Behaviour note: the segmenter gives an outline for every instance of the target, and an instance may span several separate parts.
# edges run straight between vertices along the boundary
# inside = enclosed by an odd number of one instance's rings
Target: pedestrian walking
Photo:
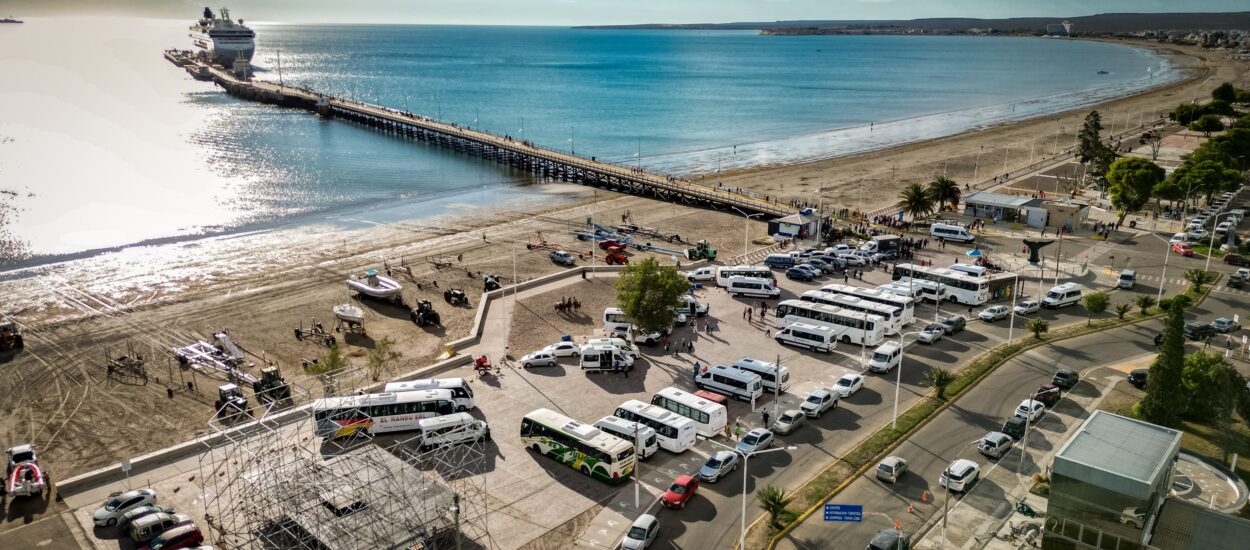
[[[732,437],[731,432],[731,426],[727,423],[726,423],[723,429],[724,435],[727,439],[731,438]]]
[[[769,425],[769,414],[766,409],[762,409],[761,414],[763,422],[763,427],[767,428]]]
[[[737,440],[741,439],[742,434],[743,430],[740,417],[735,419],[734,432],[734,439]]]
[[[749,307],[745,307],[743,311],[742,316],[743,319],[747,319],[750,309]]]
[[[701,371],[701,364],[697,361],[693,365],[693,379],[697,384],[697,378]]]
[[[748,306],[747,311],[747,319],[749,323],[753,322],[753,309]]]
[[[687,352],[691,354],[695,353],[694,352],[694,344],[693,340],[691,340],[687,342]]]
[[[669,336],[665,334],[662,338],[662,342],[664,350],[667,352],[669,349]]]
[[[766,337],[771,338],[771,328],[769,327],[770,328],[766,328]]]

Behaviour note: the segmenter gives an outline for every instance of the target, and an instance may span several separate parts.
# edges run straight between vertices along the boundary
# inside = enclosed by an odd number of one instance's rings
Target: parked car
[[[178,550],[190,548],[197,546],[203,542],[203,536],[199,528],[194,525],[182,525],[177,527],[167,530],[151,541],[143,550]]]
[[[1202,241],[1210,236],[1209,232],[1202,228],[1200,223],[1197,227],[1193,227],[1187,234],[1188,239],[1191,241]]]
[[[773,423],[771,427],[774,432],[781,434],[791,434],[806,422],[807,416],[802,412],[795,409],[784,411]]]
[[[838,392],[840,398],[846,399],[861,389],[863,385],[864,380],[863,376],[858,374],[848,373],[839,378],[835,384],[834,391]]]
[[[662,496],[661,501],[663,506],[672,509],[680,509],[684,508],[687,502],[694,497],[697,492],[698,486],[698,481],[695,477],[688,475],[682,475],[677,477],[670,487]]]
[[[750,453],[771,447],[774,443],[774,438],[772,433],[768,430],[764,428],[756,428],[745,434],[736,447],[739,452],[746,453]]]
[[[1247,278],[1237,273],[1234,273],[1229,276],[1225,284],[1230,288],[1239,289],[1245,285]]]
[[[792,280],[805,281],[812,281],[816,276],[810,271],[798,266],[794,266],[787,269],[785,273],[786,277]]]
[[[714,453],[699,470],[698,474],[701,480],[712,483],[715,482],[725,475],[735,470],[738,466],[739,455],[735,452],[721,450]]]
[[[542,351],[551,353],[557,357],[573,357],[575,358],[580,356],[580,344],[570,341],[563,341],[544,347]]]
[[[1184,233],[1175,233],[1169,241],[1169,245],[1176,244],[1176,243],[1185,242],[1187,239],[1187,235]]]
[[[819,418],[825,411],[836,408],[839,400],[836,394],[827,389],[819,388],[812,391],[800,405],[800,410],[808,416]]]
[[[895,483],[907,470],[907,463],[904,459],[894,456],[888,456],[877,465],[875,477],[880,480],[889,483]]]
[[[1223,334],[1237,331],[1241,329],[1239,322],[1223,317],[1221,317],[1211,322],[1211,327],[1215,332]]]
[[[1149,369],[1135,369],[1129,373],[1127,379],[1130,384],[1131,385],[1139,389],[1144,389],[1146,386],[1149,373]]]
[[[1042,402],[1045,406],[1052,406],[1062,398],[1061,388],[1051,382],[1040,386],[1033,397],[1034,400]]]
[[[818,256],[815,256],[809,259],[805,262],[819,269],[822,273],[827,274],[832,272],[835,267]]]
[[[1238,276],[1244,279],[1250,280],[1250,268],[1243,267],[1236,270],[1233,275]]]
[[[1000,431],[1010,436],[1014,439],[1018,441],[1022,439],[1026,432],[1028,425],[1024,418],[1017,416],[1012,416],[1005,420],[1003,425]]]
[[[119,531],[127,531],[132,522],[144,516],[156,513],[165,513],[170,514],[174,513],[174,508],[170,506],[152,504],[135,507],[128,511],[118,520],[117,525]]]
[[[1033,399],[1029,399],[1022,402],[1016,409],[1014,415],[1024,418],[1030,423],[1034,423],[1045,413],[1045,405],[1041,402]]]
[[[817,266],[809,262],[805,262],[794,267],[806,269],[811,272],[812,272],[814,276],[818,277],[824,274],[824,271]]]
[[[897,529],[890,528],[881,530],[876,533],[870,541],[866,550],[910,550],[910,544],[911,540],[910,535]]]
[[[130,538],[138,545],[145,544],[155,539],[163,533],[177,526],[190,524],[194,521],[190,516],[183,514],[153,513],[138,519],[131,523],[128,530]]]
[[[1215,332],[1210,324],[1198,323],[1186,323],[1183,330],[1184,335],[1191,340],[1202,340],[1208,338],[1214,334]]]
[[[848,266],[861,267],[866,265],[866,258],[847,252],[838,254],[838,257]]]
[[[576,262],[572,254],[566,251],[552,251],[549,256],[552,262],[558,265],[567,266],[574,266]]]
[[[1010,311],[1008,307],[1003,305],[996,305],[983,309],[978,316],[982,321],[991,322],[1003,319],[1009,315]]]
[[[1033,300],[1028,300],[1017,304],[1015,308],[1015,313],[1018,315],[1028,315],[1040,311],[1040,303]]]
[[[151,489],[141,489],[126,492],[112,497],[93,514],[93,523],[98,526],[115,526],[124,514],[134,508],[156,503],[156,492]]]
[[[964,317],[956,315],[943,319],[941,324],[946,335],[952,335],[961,331],[966,327],[966,321]]]
[[[555,366],[557,363],[557,359],[554,353],[543,350],[524,355],[520,361],[524,369],[525,368],[544,366]]]
[[[654,515],[648,514],[643,514],[635,520],[628,530],[621,544],[622,550],[643,550],[649,547],[655,540],[660,526],[658,520]]]
[[[945,333],[945,329],[941,324],[931,323],[924,328],[917,336],[917,340],[923,343],[932,344],[940,340]]]
[[[1013,439],[1006,434],[1001,432],[989,432],[977,445],[978,451],[984,455],[993,458],[1000,458],[1008,452],[1014,444]]]
[[[1223,258],[1224,263],[1236,266],[1250,266],[1250,259],[1238,254],[1226,254]]]
[[[1065,368],[1060,368],[1052,378],[1052,384],[1064,389],[1069,390],[1075,386],[1079,381],[1079,375],[1075,370],[1064,367]]]
[[[1190,243],[1186,242],[1181,242],[1170,245],[1173,252],[1179,254],[1183,256],[1193,256],[1194,252]]]
[[[964,492],[974,484],[979,476],[979,464],[971,460],[965,459],[957,459],[950,464],[942,473],[939,479],[939,485],[951,491],[960,492]]]

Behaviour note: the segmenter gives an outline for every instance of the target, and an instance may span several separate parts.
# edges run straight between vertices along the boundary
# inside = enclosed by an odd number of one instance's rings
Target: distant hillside
[[[1067,20],[1074,24],[1078,32],[1107,33],[1130,32],[1146,30],[1250,30],[1250,12],[1229,12],[1225,13],[1113,13],[1074,17],[1033,17],[998,19],[954,18],[937,18],[906,20],[799,20],[787,21],[686,24],[649,24],[575,27],[589,29],[658,29],[753,30],[799,28],[860,27],[906,27],[920,29],[944,29],[960,31],[976,28],[992,28],[1004,31],[1032,31],[1044,29],[1046,25]]]

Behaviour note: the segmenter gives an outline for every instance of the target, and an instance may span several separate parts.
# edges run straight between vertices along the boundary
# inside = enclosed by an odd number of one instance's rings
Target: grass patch
[[[1215,258],[1223,257],[1227,252],[1220,250],[1219,246],[1213,249],[1205,245],[1195,245],[1191,247],[1196,255],[1208,256],[1217,257]]]

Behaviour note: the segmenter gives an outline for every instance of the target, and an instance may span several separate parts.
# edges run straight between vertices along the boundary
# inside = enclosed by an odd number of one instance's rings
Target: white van
[[[786,392],[789,387],[789,371],[785,366],[778,367],[776,364],[750,358],[742,358],[730,367],[759,375],[764,389],[771,391]]]
[[[833,327],[803,323],[792,323],[777,333],[773,338],[779,343],[808,348],[812,350],[827,353],[836,348],[838,338],[841,332]]]
[[[986,277],[988,273],[988,269],[984,267],[971,264],[957,263],[948,268],[952,271],[966,273],[978,277]]]
[[[1042,307],[1055,309],[1079,303],[1082,298],[1081,288],[1076,283],[1065,283],[1060,285],[1053,287],[1042,300]]]
[[[868,370],[878,373],[887,373],[900,364],[902,353],[899,344],[895,342],[888,342],[876,348],[873,352],[870,360],[868,364]]]
[[[877,289],[897,295],[911,298],[918,301],[923,297],[924,292],[924,288],[902,283],[895,282],[878,286]]]
[[[731,295],[740,296],[755,296],[769,298],[777,298],[780,294],[780,289],[773,285],[772,280],[755,277],[740,277],[737,276],[729,278],[729,284],[726,289]]]
[[[695,380],[696,387],[744,400],[749,400],[760,397],[763,391],[762,379],[758,374],[721,365],[717,365],[700,374]]]
[[[595,427],[608,434],[633,443],[641,458],[647,458],[655,454],[658,449],[657,433],[652,427],[610,415],[602,418],[594,423]]]
[[[975,237],[964,228],[960,226],[940,223],[935,223],[931,226],[930,235],[934,238],[941,238],[947,241],[955,241],[969,243],[974,241]]]
[[[717,275],[717,271],[715,267],[702,267],[686,272],[686,277],[689,281],[696,282],[701,282],[714,281]]]
[[[622,338],[593,338],[586,341],[586,346],[615,346],[624,354],[636,359],[639,357],[639,351],[626,340]]]
[[[581,348],[580,366],[583,371],[593,371],[614,370],[618,365],[627,370],[632,370],[634,358],[624,353],[615,345],[586,345]]]
[[[439,447],[484,440],[489,441],[491,437],[489,427],[485,421],[476,419],[468,413],[463,412],[418,420],[420,447],[423,451]]]

